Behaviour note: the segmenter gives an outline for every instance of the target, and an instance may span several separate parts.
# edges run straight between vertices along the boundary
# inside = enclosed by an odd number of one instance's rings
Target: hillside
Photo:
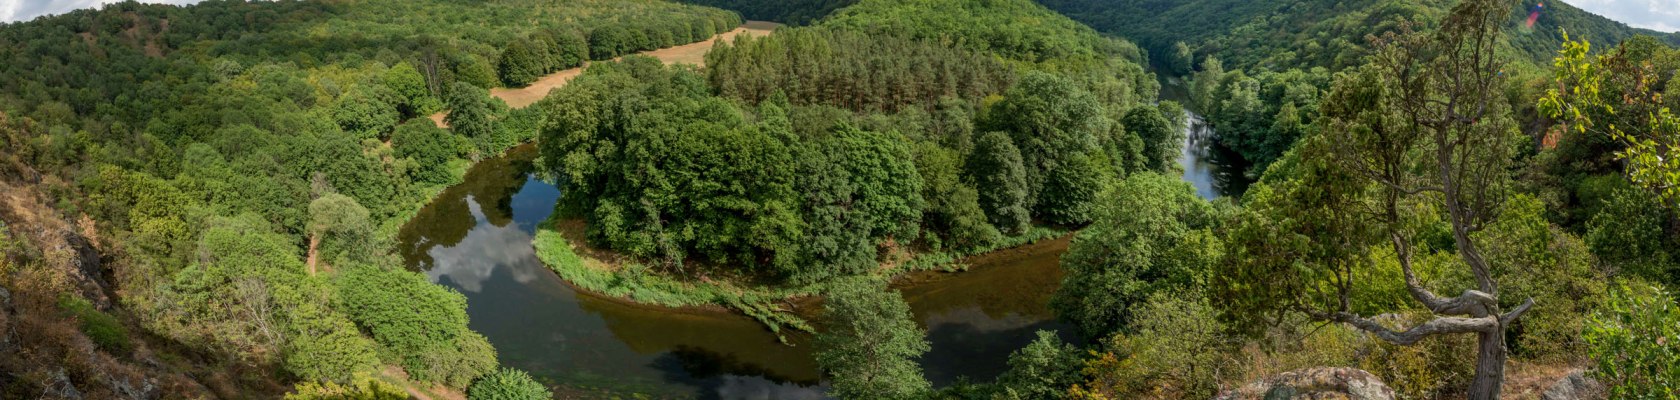
[[[1434,21],[1456,2],[1444,0],[1404,1],[1389,0],[1363,1],[1295,0],[1283,1],[1195,0],[1040,0],[1045,5],[1104,32],[1135,40],[1159,60],[1171,53],[1176,42],[1186,42],[1200,55],[1217,55],[1229,65],[1279,68],[1320,66],[1338,68],[1356,64],[1366,44],[1365,36],[1393,30],[1400,19]],[[1614,44],[1638,34],[1657,36],[1672,44],[1680,44],[1680,33],[1664,33],[1630,27],[1561,2],[1549,1],[1532,30],[1523,25],[1534,2],[1515,0],[1511,18],[1504,33],[1511,46],[1536,64],[1547,65],[1563,41],[1559,29],[1566,29],[1575,37],[1586,37],[1600,44]]]

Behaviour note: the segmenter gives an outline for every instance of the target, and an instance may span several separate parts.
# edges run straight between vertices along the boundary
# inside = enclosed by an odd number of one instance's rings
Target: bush
[[[92,341],[102,349],[113,354],[123,355],[131,351],[131,344],[126,327],[121,324],[115,317],[95,309],[88,300],[72,295],[62,295],[59,301],[59,307],[67,313],[80,321],[79,327]]]
[[[348,268],[338,279],[339,297],[342,308],[352,319],[386,349],[388,356],[399,362],[416,380],[443,383],[455,387],[466,387],[474,379],[496,367],[494,349],[480,336],[468,330],[465,299],[454,291],[428,282],[424,276],[417,273],[364,266]]]
[[[294,393],[289,393],[284,396],[284,400],[406,400],[411,397],[401,388],[395,385],[378,380],[365,375],[359,375],[353,379],[351,384],[343,385],[332,382],[319,383],[315,382],[307,382],[298,384],[294,389]]]
[[[1058,399],[1063,397],[1072,386],[1080,382],[1082,376],[1080,372],[1081,362],[1079,349],[1064,343],[1051,331],[1039,331],[1037,339],[1025,347],[1014,352],[1009,358],[1008,364],[1011,368],[998,378],[999,390],[1009,398],[1018,399]]]
[[[1588,354],[1596,364],[1595,374],[1609,385],[1611,398],[1671,398],[1676,393],[1680,393],[1680,308],[1672,295],[1659,286],[1639,283],[1623,285],[1612,293],[1605,307],[1591,317],[1584,336],[1588,346]]]
[[[509,368],[503,368],[482,377],[471,386],[468,391],[468,398],[472,400],[544,400],[552,398],[552,393],[544,386],[536,381],[526,372]]]

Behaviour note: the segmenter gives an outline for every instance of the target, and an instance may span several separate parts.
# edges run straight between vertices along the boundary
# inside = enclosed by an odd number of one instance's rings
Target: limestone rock
[[[1313,399],[1391,400],[1394,398],[1394,392],[1377,377],[1365,371],[1352,368],[1326,367],[1316,367],[1283,373],[1272,377],[1256,381],[1234,391],[1229,391],[1218,396],[1215,400],[1278,400]]]
[[[1547,391],[1542,394],[1541,399],[1546,400],[1591,400],[1602,399],[1606,397],[1604,385],[1595,379],[1586,375],[1583,370],[1575,370],[1552,385]]]

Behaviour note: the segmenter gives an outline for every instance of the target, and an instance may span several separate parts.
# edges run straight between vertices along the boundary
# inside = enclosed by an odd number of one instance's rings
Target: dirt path
[[[685,64],[704,65],[704,55],[713,47],[716,39],[731,41],[737,36],[744,33],[762,37],[767,35],[782,24],[762,21],[750,21],[734,30],[722,33],[703,41],[638,53],[656,58],[668,64]],[[581,74],[589,63],[579,67],[560,71],[542,77],[525,88],[491,88],[491,95],[504,101],[509,107],[517,109],[531,105],[545,97],[551,90],[562,87],[572,79]],[[444,122],[445,112],[440,112],[429,116],[438,126],[448,128]]]

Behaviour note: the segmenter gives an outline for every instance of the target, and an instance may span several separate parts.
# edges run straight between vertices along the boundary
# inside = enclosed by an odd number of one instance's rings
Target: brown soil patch
[[[704,41],[638,53],[656,58],[668,64],[684,64],[703,65],[705,55],[718,40],[729,41],[742,34],[749,34],[755,36],[766,36],[782,25],[772,22],[750,21],[736,29],[722,33]],[[511,108],[524,108],[544,98],[554,89],[560,88],[579,75],[588,67],[587,63],[580,67],[559,71],[542,77],[525,88],[491,88],[491,95],[502,100]],[[442,128],[448,127],[444,120],[445,112],[440,112],[430,116],[436,125]]]

